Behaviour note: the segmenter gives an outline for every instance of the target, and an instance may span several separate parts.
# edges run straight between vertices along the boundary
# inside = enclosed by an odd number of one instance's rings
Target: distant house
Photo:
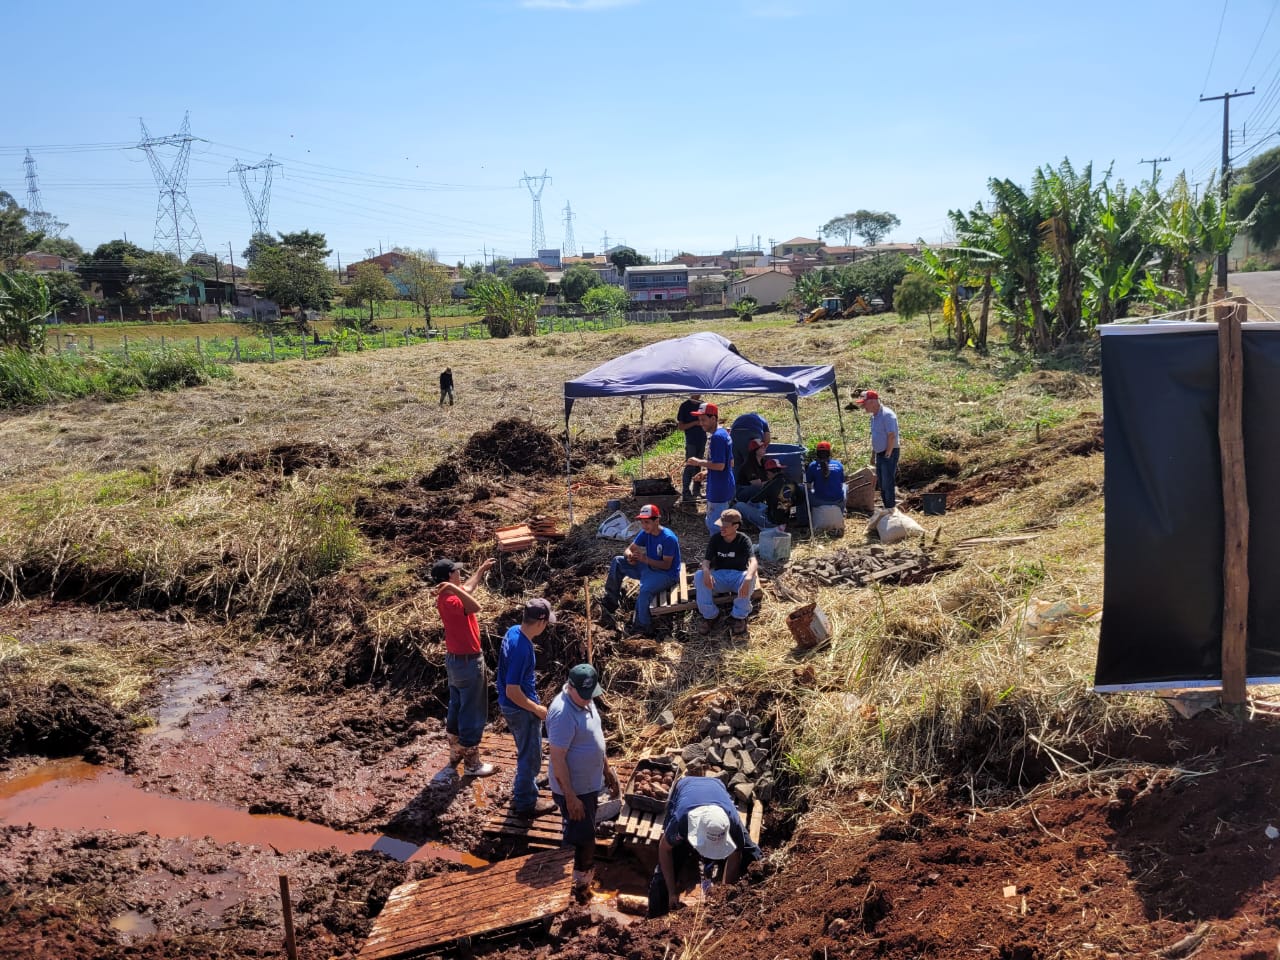
[[[346,268],[347,283],[353,282],[355,278],[357,269],[364,264],[374,264],[386,275],[400,296],[408,296],[408,286],[393,273],[408,260],[410,256],[396,251],[386,253],[350,264]]]
[[[751,296],[762,306],[773,306],[784,300],[794,287],[796,279],[790,272],[769,269],[757,270],[753,269],[746,272],[745,276],[732,282],[730,286],[729,301],[735,303],[747,296]]]
[[[585,254],[580,257],[567,257],[563,259],[563,266],[566,270],[573,265],[581,263],[592,268],[607,285],[622,286],[622,276],[615,265],[602,255]]]
[[[624,287],[631,301],[657,301],[683,299],[689,296],[689,268],[681,264],[659,264],[628,267],[623,276]]]
[[[21,269],[33,273],[45,273],[59,271],[74,271],[77,265],[75,261],[53,254],[33,251],[20,256]]]
[[[801,237],[796,237],[782,242],[772,248],[773,255],[785,257],[799,254],[816,255],[823,244],[818,240]]]

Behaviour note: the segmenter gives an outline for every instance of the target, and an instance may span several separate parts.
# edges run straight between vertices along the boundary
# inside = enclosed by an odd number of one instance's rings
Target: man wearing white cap
[[[677,534],[662,525],[660,509],[657,505],[647,504],[639,510],[635,518],[641,522],[641,530],[626,548],[623,555],[614,557],[605,585],[601,606],[610,615],[617,611],[621,600],[621,589],[625,578],[637,579],[639,583],[633,624],[635,631],[647,636],[652,634],[651,602],[654,595],[674,585],[682,562]]]
[[[703,891],[708,890],[717,873],[726,885],[735,882],[741,874],[744,864],[760,859],[761,852],[744,830],[741,817],[723,783],[718,778],[686,776],[677,781],[669,800],[658,852],[658,866],[650,882],[648,917],[658,917],[682,906],[679,890],[679,880],[682,869],[693,861],[699,863]]]

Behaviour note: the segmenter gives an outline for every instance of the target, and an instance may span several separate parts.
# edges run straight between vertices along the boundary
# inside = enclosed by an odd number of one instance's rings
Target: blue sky
[[[150,248],[158,193],[142,151],[123,148],[140,140],[139,116],[155,136],[176,132],[188,110],[193,135],[188,193],[206,248],[240,258],[252,225],[231,164],[280,160],[271,195],[271,229],[323,231],[344,263],[394,245],[435,248],[446,261],[529,254],[533,205],[520,177],[548,171],[541,204],[547,246],[561,245],[565,202],[571,203],[578,251],[624,240],[644,253],[705,252],[814,234],[828,218],[859,208],[890,210],[902,220],[893,240],[941,239],[948,210],[984,199],[990,176],[1028,182],[1035,167],[1068,157],[1136,183],[1151,173],[1140,159],[1169,156],[1162,177],[1183,169],[1202,182],[1219,166],[1222,108],[1197,98],[1257,86],[1258,94],[1231,102],[1240,159],[1279,143],[1280,96],[1280,0],[1036,3],[872,3],[830,0],[484,0],[354,3],[99,4],[75,0],[55,6],[22,3],[6,10],[8,77],[20,77],[0,132],[0,188],[25,201],[24,148],[35,156],[45,208],[70,224],[66,233],[88,247],[122,236]]]

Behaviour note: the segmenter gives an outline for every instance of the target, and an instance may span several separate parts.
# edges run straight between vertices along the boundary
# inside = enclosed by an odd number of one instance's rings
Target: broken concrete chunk
[[[766,761],[769,753],[764,748],[756,747],[749,752],[749,756],[756,765],[760,765]]]
[[[739,755],[737,752],[731,749],[726,749],[723,754],[723,759],[722,764],[726,770],[739,770],[741,765]]]
[[[712,725],[709,718],[704,718],[699,720],[695,728],[696,732],[699,736],[706,735],[710,730]]]
[[[725,713],[721,708],[712,708],[708,713],[708,717],[712,723],[719,723],[724,719]]]
[[[730,737],[721,741],[721,746],[727,750],[738,750],[742,748],[743,744],[737,737]]]
[[[705,756],[708,763],[718,766],[722,766],[724,762],[724,752],[722,748],[717,745],[708,750]]]
[[[719,778],[726,787],[731,787],[733,775],[730,771],[720,771]]]
[[[727,724],[721,723],[715,727],[713,732],[715,736],[722,739],[733,734],[733,728]]]
[[[707,749],[700,744],[691,744],[683,748],[681,755],[682,759],[687,763],[706,760],[708,752]]]
[[[736,803],[745,806],[750,802],[754,792],[752,784],[748,782],[742,782],[733,786],[732,791]]]
[[[736,710],[728,714],[725,720],[735,731],[745,730],[748,724],[747,717],[743,712]]]
[[[772,798],[774,789],[774,785],[771,779],[767,778],[763,778],[755,784],[755,796],[763,803],[768,803]]]
[[[674,713],[670,710],[664,710],[659,715],[656,722],[665,730],[671,729],[675,723]]]
[[[731,789],[739,784],[751,782],[740,772],[733,772],[727,784]]]
[[[746,752],[742,752],[736,756],[740,764],[738,768],[746,777],[754,777],[757,767],[750,754]]]

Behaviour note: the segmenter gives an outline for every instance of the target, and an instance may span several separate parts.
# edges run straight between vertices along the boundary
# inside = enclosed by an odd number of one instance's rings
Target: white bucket
[[[813,507],[811,512],[812,522],[812,528],[816,531],[838,531],[843,532],[845,524],[843,510],[837,505],[822,505]]]
[[[761,558],[768,561],[783,561],[790,557],[791,549],[791,538],[790,533],[771,528],[761,531],[758,551]]]

